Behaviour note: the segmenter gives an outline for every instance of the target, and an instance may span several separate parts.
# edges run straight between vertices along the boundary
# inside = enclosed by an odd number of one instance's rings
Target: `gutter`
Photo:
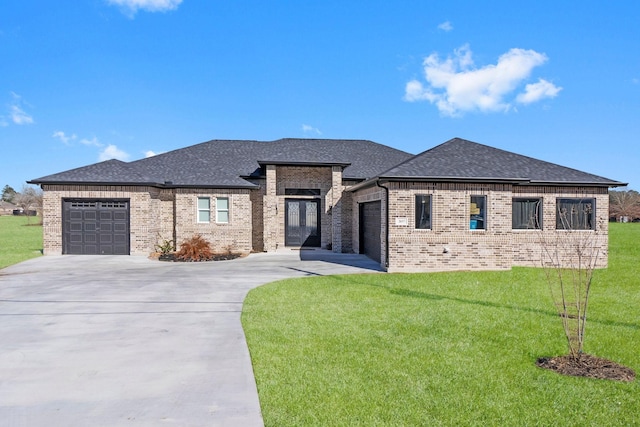
[[[390,236],[389,229],[390,222],[389,207],[389,188],[382,185],[379,179],[375,181],[377,186],[384,189],[386,194],[385,201],[386,220],[385,235],[385,261],[384,265],[387,270],[389,266],[389,234]]]

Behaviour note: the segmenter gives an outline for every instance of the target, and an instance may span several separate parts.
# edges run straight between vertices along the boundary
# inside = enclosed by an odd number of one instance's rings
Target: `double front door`
[[[313,246],[317,247],[321,245],[320,232],[320,199],[285,199],[285,246]]]

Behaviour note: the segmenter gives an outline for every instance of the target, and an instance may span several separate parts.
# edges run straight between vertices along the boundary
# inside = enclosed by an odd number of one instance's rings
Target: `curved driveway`
[[[131,256],[45,256],[0,270],[0,421],[9,426],[192,426],[263,426],[250,358],[240,320],[242,303],[249,290],[267,282],[292,277],[378,271],[379,265],[360,255],[333,254],[326,251],[286,251],[274,254],[254,254],[239,260],[204,263],[167,263]]]

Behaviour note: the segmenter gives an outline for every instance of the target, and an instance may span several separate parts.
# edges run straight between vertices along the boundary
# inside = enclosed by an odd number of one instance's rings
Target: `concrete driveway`
[[[278,279],[316,275],[369,272],[379,270],[378,264],[360,255],[333,254],[326,251],[285,251],[274,254],[254,254],[239,260],[204,263],[167,263],[131,256],[46,256],[0,270],[0,423],[4,426],[163,426],[263,426],[254,377],[240,318],[243,300],[250,289]]]

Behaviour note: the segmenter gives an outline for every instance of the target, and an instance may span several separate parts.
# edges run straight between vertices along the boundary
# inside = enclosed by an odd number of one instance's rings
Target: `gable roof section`
[[[120,184],[165,186],[200,187],[254,188],[257,187],[242,177],[260,177],[262,164],[335,165],[345,166],[343,177],[347,179],[365,180],[411,157],[408,153],[370,141],[361,140],[307,139],[282,139],[268,142],[239,140],[214,140],[127,163],[116,160],[107,161],[47,176],[30,181],[35,184]]]
[[[622,186],[627,184],[555,164],[458,138],[455,138],[411,158],[381,173],[377,178],[383,180],[465,181],[488,182],[512,182],[516,184],[541,184],[607,186]]]

